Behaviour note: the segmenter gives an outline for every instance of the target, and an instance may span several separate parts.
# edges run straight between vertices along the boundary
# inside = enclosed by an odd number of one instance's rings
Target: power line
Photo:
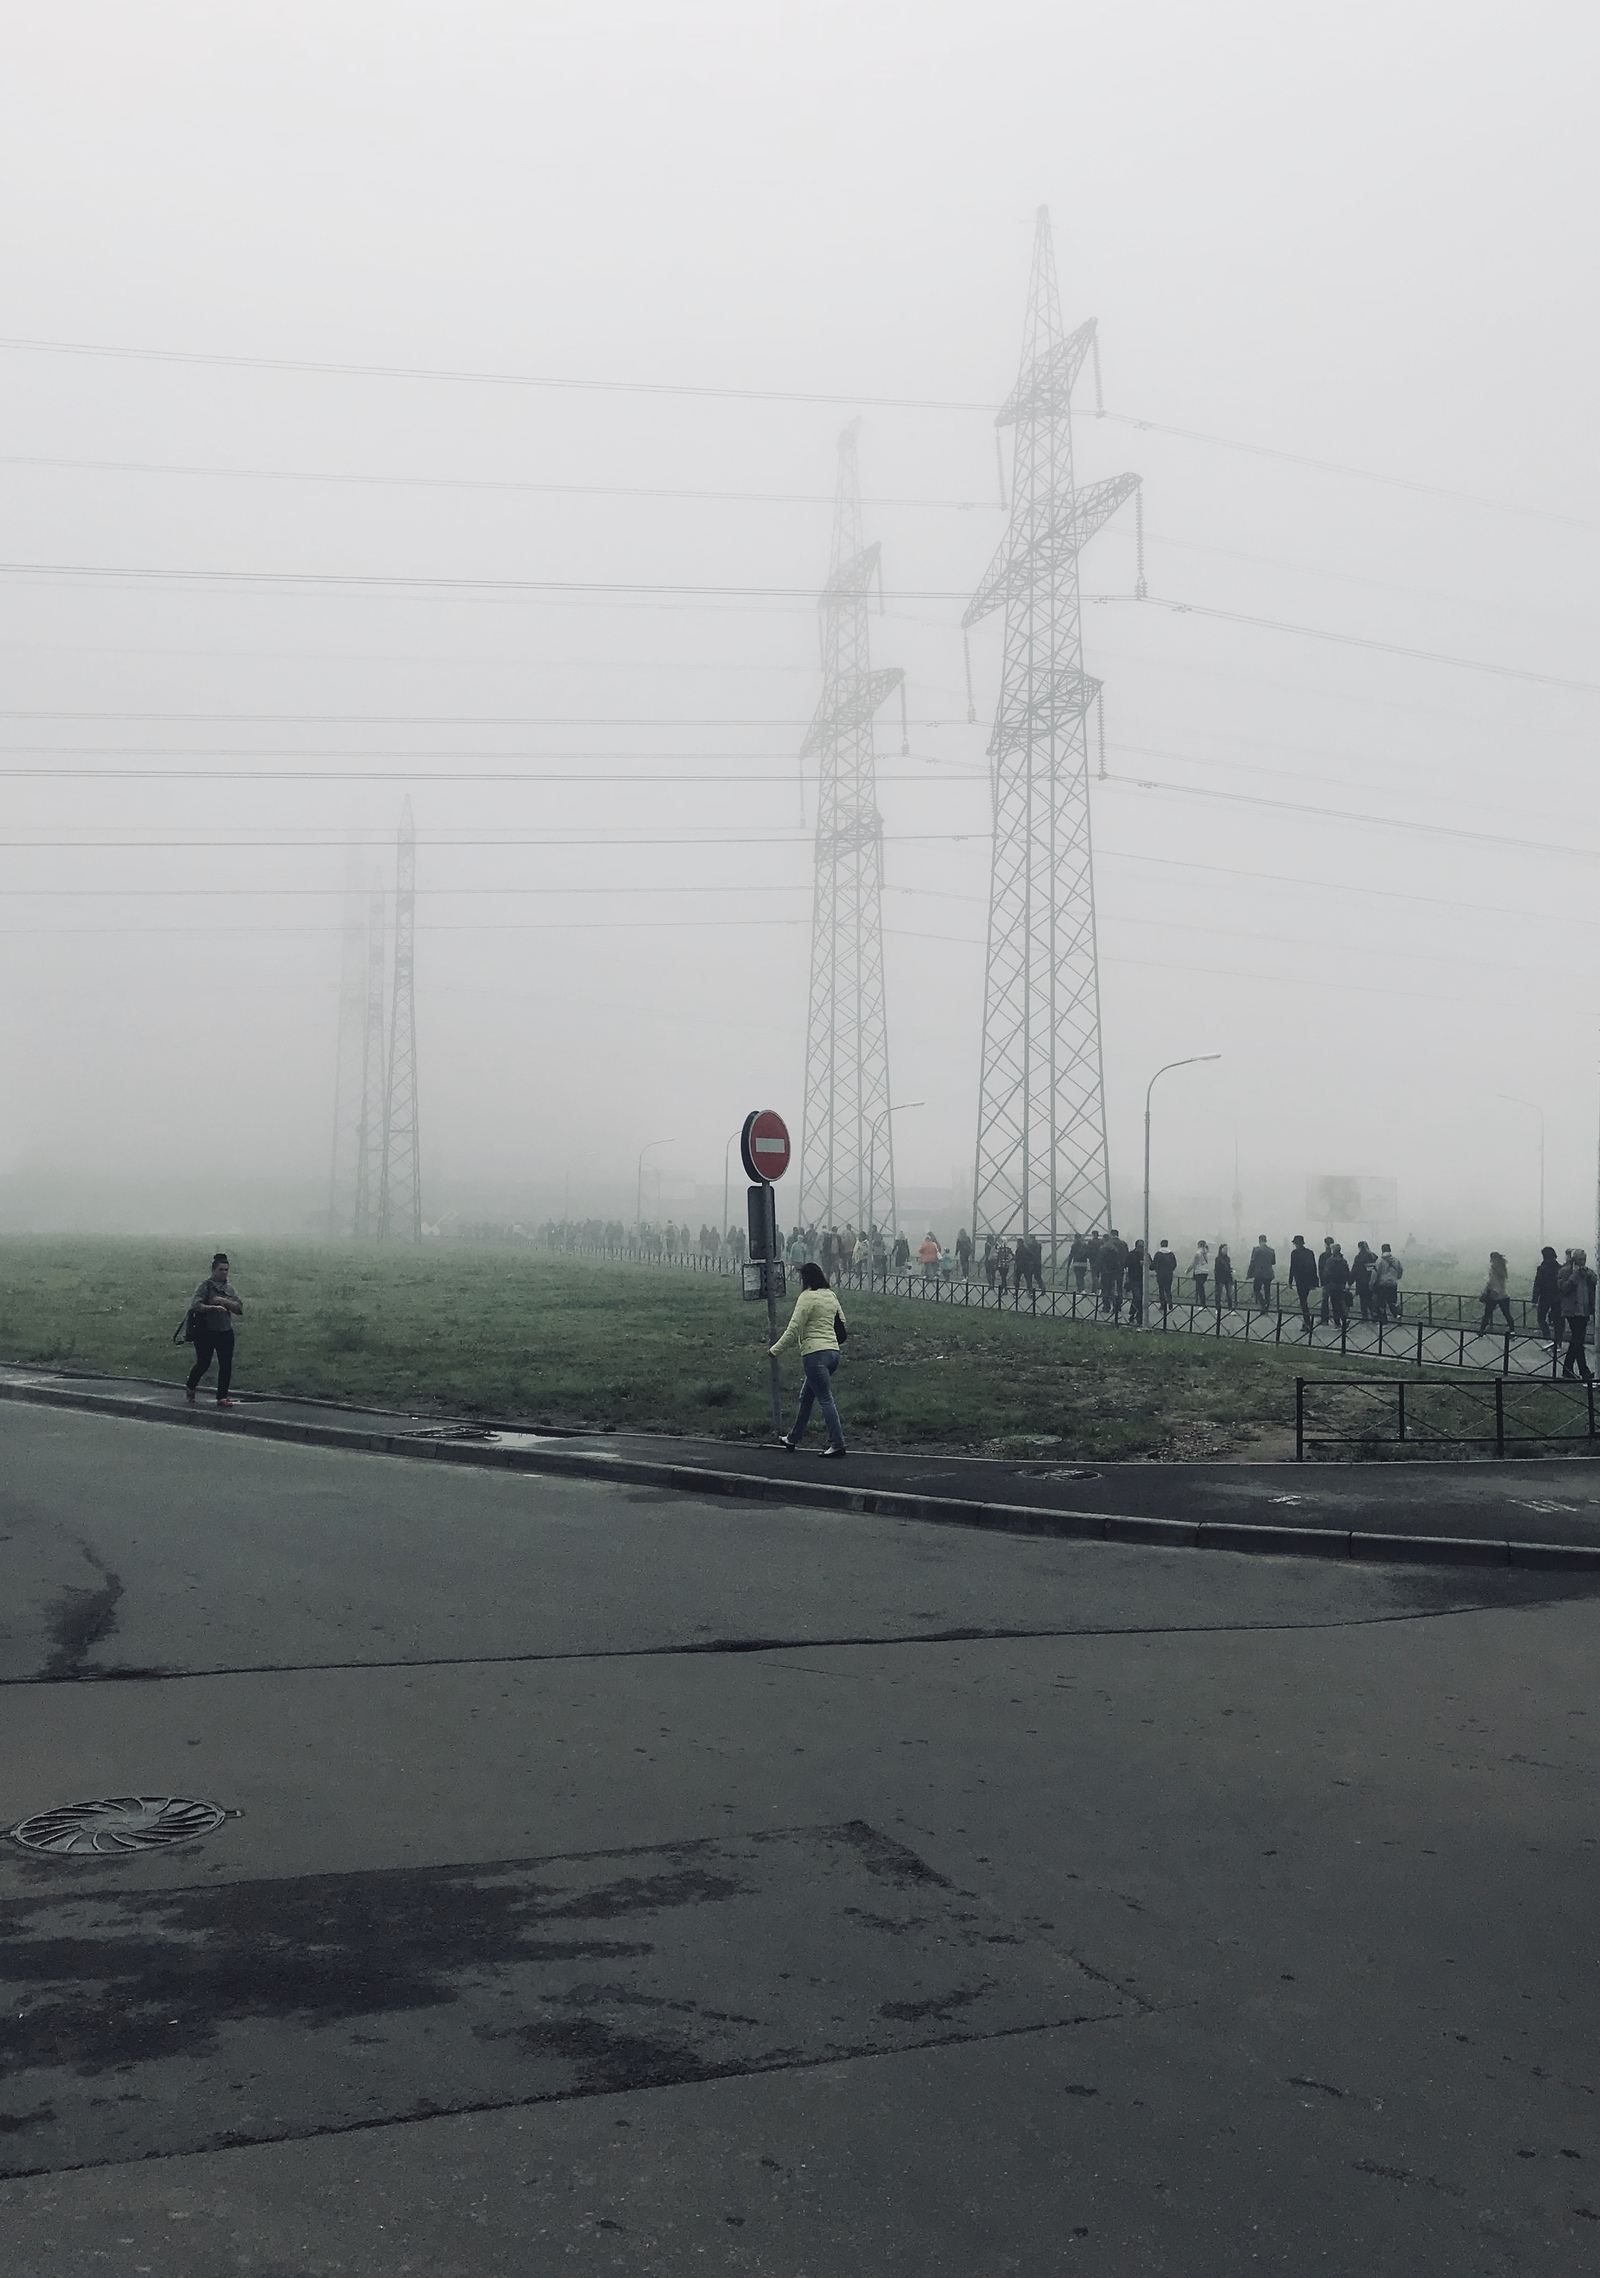
[[[1388,831],[1447,838],[1453,841],[1487,845],[1505,853],[1553,854],[1584,861],[1600,858],[1600,849],[1507,837],[1502,834],[1462,830],[1446,825],[1373,815],[1369,813],[1307,806],[1299,802],[1275,800],[1256,794],[1245,794],[1125,777],[1109,777],[1106,783],[1131,790],[1168,792],[1177,796],[1265,809],[1315,821],[1331,821]]]
[[[411,591],[433,590],[598,596],[663,596],[720,599],[774,599],[817,603],[821,597],[816,587],[613,581],[537,580],[296,571],[267,571],[0,561],[0,574],[27,579],[82,578],[130,581],[233,584],[265,588],[301,586]],[[898,600],[951,601],[965,598],[962,590],[953,589],[890,589],[888,596]]]
[[[611,497],[703,502],[830,506],[828,494],[541,482],[490,478],[438,477],[162,462],[138,462],[0,453],[0,466],[293,482],[315,484],[586,497]],[[999,511],[998,501],[888,496],[862,502],[873,506],[968,511]]]
[[[1152,595],[1139,605],[1162,608],[1173,614],[1186,614],[1399,657],[1584,693],[1600,693],[1600,683],[1552,675],[1475,658],[1463,657],[1219,608],[1197,603],[1179,602]],[[1132,596],[1093,596],[1092,599],[1124,599]]]
[[[200,367],[591,393],[786,404],[806,404],[969,413],[993,415],[992,401],[834,393],[647,381],[599,380],[473,370],[139,348],[111,344],[3,337],[0,349],[18,353],[72,356]],[[1599,521],[1513,501],[1122,412],[1073,411],[1073,418],[1096,420],[1418,494],[1585,530],[1600,529]]]

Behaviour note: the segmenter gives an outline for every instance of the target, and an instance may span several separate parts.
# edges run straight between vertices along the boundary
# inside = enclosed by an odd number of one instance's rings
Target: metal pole
[[[1219,1052],[1188,1057],[1159,1068],[1152,1077],[1147,1088],[1145,1115],[1144,1185],[1143,1208],[1143,1239],[1147,1261],[1150,1254],[1150,1155],[1151,1097],[1155,1083],[1161,1075],[1182,1066],[1218,1060],[1223,1056]]]
[[[656,1147],[676,1143],[670,1138],[647,1143],[641,1150],[638,1160],[636,1188],[636,1223],[642,1225],[642,1168],[645,1155]]]

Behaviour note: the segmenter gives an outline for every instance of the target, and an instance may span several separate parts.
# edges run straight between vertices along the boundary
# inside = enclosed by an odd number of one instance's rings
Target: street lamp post
[[[656,1147],[676,1143],[670,1138],[647,1143],[645,1147],[641,1149],[638,1161],[638,1169],[636,1189],[636,1224],[642,1226],[642,1170],[645,1155]]]
[[[1143,1241],[1146,1260],[1150,1255],[1150,1167],[1151,1145],[1151,1097],[1155,1083],[1160,1076],[1178,1067],[1218,1060],[1223,1056],[1219,1053],[1187,1057],[1166,1065],[1156,1071],[1147,1087],[1144,1127]]]
[[[1545,1116],[1542,1107],[1537,1103],[1517,1095],[1497,1094],[1498,1098],[1513,1104],[1520,1104],[1532,1109],[1539,1117],[1539,1242],[1542,1251],[1545,1242],[1546,1220],[1545,1165]]]
[[[869,1170],[868,1201],[870,1210],[875,1194],[875,1154],[878,1131],[894,1113],[907,1111],[924,1106],[926,1102],[890,1103],[870,1125],[869,1146]]]

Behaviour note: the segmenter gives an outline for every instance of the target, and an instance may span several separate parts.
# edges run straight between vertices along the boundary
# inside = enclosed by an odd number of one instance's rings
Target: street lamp
[[[1545,1241],[1545,1114],[1540,1104],[1516,1095],[1496,1094],[1498,1098],[1513,1104],[1519,1104],[1529,1107],[1538,1115],[1540,1131],[1539,1144],[1539,1242],[1542,1251]]]
[[[636,1193],[636,1224],[642,1226],[642,1169],[645,1155],[657,1147],[676,1143],[670,1138],[647,1143],[645,1147],[641,1149],[638,1161],[638,1171]]]
[[[1218,1060],[1223,1056],[1219,1053],[1187,1057],[1159,1068],[1151,1078],[1147,1090],[1144,1125],[1143,1245],[1147,1261],[1150,1255],[1150,1172],[1151,1096],[1155,1083],[1161,1075],[1183,1066]]]
[[[880,1127],[896,1112],[905,1112],[925,1106],[925,1102],[890,1104],[871,1122],[869,1144],[869,1180],[867,1200],[869,1213],[875,1202],[875,1155],[877,1135]]]

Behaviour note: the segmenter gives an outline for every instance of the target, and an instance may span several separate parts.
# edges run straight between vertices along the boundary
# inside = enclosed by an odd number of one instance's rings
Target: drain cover
[[[230,1815],[223,1808],[209,1802],[169,1796],[126,1796],[76,1803],[35,1814],[9,1829],[10,1836],[29,1850],[56,1854],[87,1853],[113,1854],[148,1850],[208,1835]]]

